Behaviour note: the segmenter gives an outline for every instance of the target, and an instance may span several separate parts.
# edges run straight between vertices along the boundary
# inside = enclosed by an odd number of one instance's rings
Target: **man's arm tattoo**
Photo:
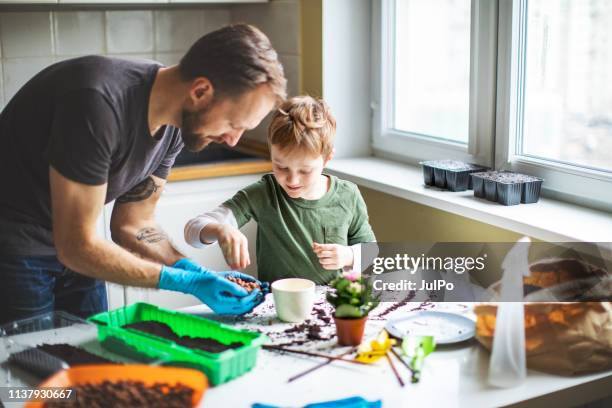
[[[155,182],[151,176],[147,178],[138,184],[129,191],[116,199],[117,203],[124,203],[140,201],[148,199],[150,197],[158,190],[159,186],[155,184]]]
[[[168,238],[165,232],[161,230],[155,228],[147,227],[138,231],[136,235],[137,240],[145,243],[152,244],[157,243],[161,241],[167,240]]]

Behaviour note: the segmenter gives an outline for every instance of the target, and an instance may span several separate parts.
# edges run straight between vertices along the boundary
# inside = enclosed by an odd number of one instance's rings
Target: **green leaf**
[[[339,318],[357,318],[362,317],[362,315],[358,307],[346,304],[342,304],[337,307],[335,312],[335,316]]]
[[[336,286],[336,290],[340,293],[344,292],[347,287],[349,286],[350,282],[350,281],[344,279],[339,282],[338,282]]]
[[[408,337],[408,336],[403,339],[401,347],[404,354],[411,358],[409,365],[413,372],[412,383],[419,382],[421,373],[424,363],[425,357],[435,350],[435,341],[433,336],[426,336]]]
[[[435,350],[435,341],[433,336],[407,336],[403,338],[401,347],[405,355],[411,357],[418,354],[422,354],[426,356]]]

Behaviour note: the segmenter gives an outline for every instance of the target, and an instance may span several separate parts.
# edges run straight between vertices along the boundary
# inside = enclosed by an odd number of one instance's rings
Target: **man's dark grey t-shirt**
[[[0,255],[55,255],[52,234],[49,170],[50,165],[68,179],[90,185],[107,184],[106,204],[122,195],[151,175],[166,178],[176,156],[183,146],[179,128],[163,126],[154,137],[150,134],[148,122],[149,96],[159,65],[151,61],[136,62],[98,56],[89,56],[65,61],[49,66],[34,77],[14,96],[0,115]]]

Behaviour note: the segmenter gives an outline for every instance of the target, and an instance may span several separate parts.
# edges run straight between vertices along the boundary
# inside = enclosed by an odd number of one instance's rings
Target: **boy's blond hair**
[[[336,130],[336,122],[327,104],[321,99],[316,99],[310,96],[297,96],[284,101],[274,114],[268,130],[268,141],[270,146],[277,145],[281,150],[291,152],[299,149],[312,155],[321,155],[327,159],[333,151],[333,142]]]

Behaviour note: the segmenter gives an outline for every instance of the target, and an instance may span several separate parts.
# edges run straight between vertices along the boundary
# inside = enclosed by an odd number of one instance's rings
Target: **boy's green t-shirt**
[[[252,218],[258,223],[256,248],[259,279],[265,281],[294,277],[307,278],[318,284],[326,284],[337,275],[337,271],[322,268],[312,248],[312,242],[348,245],[375,241],[375,237],[369,223],[366,205],[356,185],[330,175],[330,188],[324,196],[317,200],[291,199],[277,182],[272,174],[265,174],[261,180],[241,190],[231,199],[222,204],[232,211],[240,228]]]

